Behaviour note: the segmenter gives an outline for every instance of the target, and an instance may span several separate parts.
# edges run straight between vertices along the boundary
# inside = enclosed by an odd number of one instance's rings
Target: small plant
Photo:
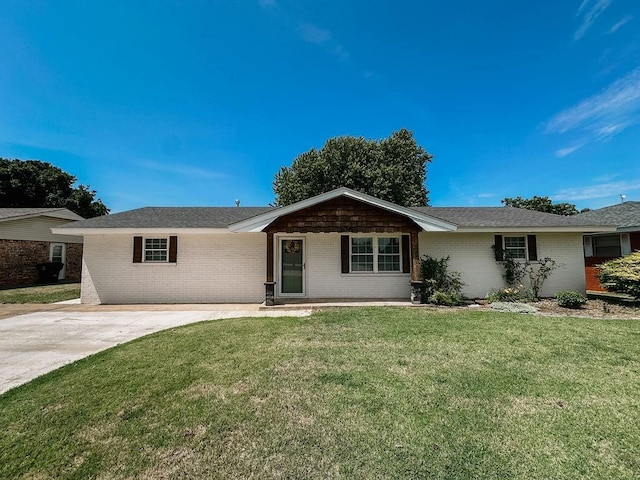
[[[640,250],[629,255],[603,263],[600,267],[600,281],[607,289],[611,291],[629,294],[637,299],[640,299]]]
[[[429,256],[423,256],[421,260],[421,272],[423,285],[421,295],[422,301],[442,305],[460,305],[462,302],[462,296],[461,291],[464,284],[461,280],[461,274],[458,272],[450,272],[448,265],[450,257],[436,259]]]
[[[581,293],[574,291],[560,291],[556,295],[557,304],[561,307],[575,309],[580,308],[585,305],[587,300]]]
[[[533,301],[533,294],[530,288],[525,288],[522,284],[514,287],[505,287],[497,289],[493,289],[487,296],[487,300],[489,303],[500,302],[510,302],[529,301]]]
[[[491,308],[495,310],[503,312],[516,313],[525,313],[532,314],[537,312],[539,310],[537,308],[527,304],[515,302],[495,302],[491,304]]]

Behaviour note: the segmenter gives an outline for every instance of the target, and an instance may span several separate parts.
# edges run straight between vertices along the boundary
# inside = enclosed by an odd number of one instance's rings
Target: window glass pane
[[[383,254],[399,254],[400,250],[400,245],[399,238],[378,238],[378,253]]]
[[[145,239],[145,248],[144,257],[145,261],[156,262],[167,262],[167,238],[155,239],[151,238],[149,239]]]
[[[351,239],[352,243],[352,254],[363,253],[373,253],[373,239],[370,237],[354,237]]]
[[[400,271],[400,259],[399,255],[382,255],[378,257],[378,271],[395,272]]]
[[[505,252],[509,257],[519,259],[526,259],[525,237],[504,237],[505,248]]]
[[[523,237],[505,237],[505,247],[508,248],[512,247],[515,248],[519,248],[517,247],[524,248],[525,246],[525,238]]]
[[[593,236],[594,255],[604,257],[617,257],[621,256],[620,235],[606,235],[604,236]]]

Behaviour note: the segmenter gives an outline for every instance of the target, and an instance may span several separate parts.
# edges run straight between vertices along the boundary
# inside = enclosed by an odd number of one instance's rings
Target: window
[[[526,259],[526,243],[524,235],[519,237],[504,237],[504,246],[505,256],[516,259]]]
[[[400,237],[351,237],[351,272],[401,272],[401,260]]]
[[[146,238],[144,245],[144,262],[168,262],[168,257],[167,238]]]
[[[602,236],[593,236],[593,250],[594,256],[601,257],[618,257],[622,256],[621,249],[620,235],[604,235]]]

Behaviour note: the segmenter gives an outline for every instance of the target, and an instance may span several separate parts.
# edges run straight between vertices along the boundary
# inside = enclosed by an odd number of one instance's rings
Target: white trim
[[[66,219],[71,221],[75,221],[84,220],[84,218],[65,208],[54,209],[56,210],[47,211],[43,211],[34,213],[19,215],[8,217],[0,218],[0,222],[3,222],[17,220],[31,218],[42,216],[50,217],[55,218]]]
[[[522,233],[526,234],[547,233],[575,233],[598,232],[615,232],[617,229],[613,226],[600,226],[596,227],[592,226],[543,227],[515,227],[505,226],[503,227],[459,227],[455,232],[466,233]]]
[[[377,276],[382,275],[395,275],[405,273],[402,271],[403,265],[402,234],[389,234],[382,233],[378,234],[349,234],[349,275],[359,276],[368,274]],[[389,271],[378,271],[378,256],[380,255],[378,251],[378,240],[381,238],[394,238],[398,239],[399,253],[399,270]],[[360,254],[354,254],[352,250],[352,238],[372,238],[373,240],[372,250],[373,264],[373,271],[353,271],[352,264],[352,256]]]
[[[306,267],[307,257],[307,246],[306,237],[293,235],[285,235],[281,236],[277,236],[274,242],[276,251],[277,278],[276,279],[276,296],[279,298],[305,298],[307,295],[307,281],[306,277],[307,271]],[[283,285],[282,274],[282,240],[302,240],[302,293],[283,293],[282,290]]]
[[[360,193],[345,187],[342,187],[310,198],[296,203],[273,210],[264,213],[242,221],[229,225],[229,230],[236,232],[260,232],[275,220],[280,217],[324,202],[340,196],[345,196],[407,217],[411,219],[425,231],[455,231],[458,226],[421,213],[409,208],[400,206],[365,194]]]
[[[628,255],[632,253],[630,238],[630,234],[628,233],[621,233],[620,238],[621,254],[624,256]]]

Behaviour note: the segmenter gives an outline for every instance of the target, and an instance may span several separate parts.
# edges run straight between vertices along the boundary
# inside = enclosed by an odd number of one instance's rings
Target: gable
[[[262,230],[268,233],[282,232],[289,233],[379,233],[402,232],[419,232],[423,229],[409,218],[400,214],[369,203],[345,196],[339,196],[279,217]]]

